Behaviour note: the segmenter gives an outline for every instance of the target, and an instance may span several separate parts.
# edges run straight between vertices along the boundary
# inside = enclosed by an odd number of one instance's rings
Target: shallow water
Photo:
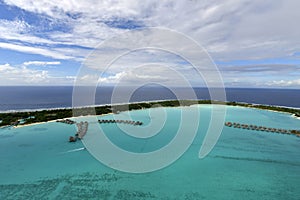
[[[211,105],[199,105],[201,114],[197,136],[191,146],[185,154],[173,164],[161,170],[142,174],[134,174],[121,172],[110,168],[97,161],[87,150],[83,150],[83,142],[69,143],[67,138],[76,132],[76,126],[53,122],[19,128],[5,129],[0,129],[0,199],[141,199],[296,199],[300,199],[300,150],[299,146],[300,138],[290,135],[285,135],[224,127],[222,134],[217,144],[210,154],[203,159],[198,159],[198,153],[208,126],[211,109]],[[161,148],[174,137],[180,120],[181,108],[166,108],[168,118],[165,125],[159,134],[146,140],[134,138],[123,133],[119,127],[113,124],[106,124],[101,126],[111,141],[122,148],[137,153],[148,152]],[[277,128],[300,129],[300,121],[286,114],[239,107],[227,107],[226,121],[254,124]],[[149,110],[130,111],[132,119],[145,122],[143,127],[130,126],[126,128],[133,131],[147,130],[147,125],[150,121]],[[126,112],[117,116],[109,115],[98,118],[106,119],[126,117]]]

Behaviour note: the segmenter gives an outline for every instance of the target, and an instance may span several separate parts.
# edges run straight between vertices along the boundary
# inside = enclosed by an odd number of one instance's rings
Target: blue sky
[[[51,1],[15,0],[0,0],[0,85],[73,85],[81,65],[92,51],[102,42],[110,38],[115,37],[127,31],[148,27],[162,27],[178,31],[193,39],[205,49],[214,61],[221,73],[225,86],[229,87],[290,88],[300,88],[300,28],[298,24],[300,2],[292,0],[264,1],[257,0],[227,1],[216,0],[208,1],[134,1],[130,0],[124,1],[97,1],[93,0],[81,1],[75,1],[55,0]],[[143,64],[152,63],[170,65],[177,69],[186,65],[185,61],[158,51],[154,52],[141,51],[120,59],[110,71],[98,80],[103,84],[114,85],[122,79],[124,84],[141,83],[151,80],[174,80],[171,74],[155,73],[151,69],[154,65],[149,65],[141,74],[137,74],[128,68]],[[184,73],[195,86],[204,86],[201,77],[194,76],[190,68],[185,68],[179,72]]]

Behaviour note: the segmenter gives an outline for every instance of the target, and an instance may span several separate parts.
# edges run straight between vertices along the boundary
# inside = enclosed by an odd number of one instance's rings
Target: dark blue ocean
[[[10,86],[8,87],[4,86],[0,88],[0,111],[20,110],[57,108],[72,107],[72,98],[73,86]],[[227,101],[231,101],[252,103],[274,105],[300,108],[300,89],[260,89],[238,88],[227,88],[226,91]],[[135,91],[131,97],[130,102],[175,99],[177,98],[172,91],[166,88],[160,87],[142,87]],[[111,103],[111,98],[113,87],[101,87],[97,89],[95,97],[95,104],[98,105]],[[209,93],[207,88],[193,88],[196,94],[198,99],[210,99]],[[172,90],[184,95],[187,90],[183,88],[173,88]],[[126,92],[131,90],[124,87],[123,92]],[[117,103],[127,103],[117,99]]]

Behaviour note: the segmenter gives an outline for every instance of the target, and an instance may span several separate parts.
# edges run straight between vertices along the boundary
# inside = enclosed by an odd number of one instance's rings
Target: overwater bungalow
[[[124,120],[115,120],[109,119],[111,120],[98,120],[98,123],[121,123],[133,125],[142,125],[143,123],[139,121]]]
[[[69,138],[69,142],[76,142],[77,138],[76,140],[76,137],[70,136]]]
[[[225,125],[229,127],[233,126],[232,125],[232,123],[230,122],[226,122]]]
[[[60,120],[56,120],[56,122],[59,122],[68,124],[72,125],[70,124],[75,124],[76,122],[72,120],[68,119],[62,119]]]
[[[225,122],[225,126],[227,126],[235,128],[239,128],[251,130],[262,131],[275,133],[286,134],[293,134],[297,136],[298,137],[300,137],[300,130],[291,130],[276,128],[260,126],[244,124],[242,124],[234,122]],[[135,124],[137,124],[136,122]]]

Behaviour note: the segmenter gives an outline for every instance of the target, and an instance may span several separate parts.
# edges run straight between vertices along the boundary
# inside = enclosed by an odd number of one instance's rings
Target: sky
[[[90,54],[104,42],[112,38],[116,38],[127,32],[152,27],[159,27],[176,31],[190,38],[201,46],[217,66],[226,87],[283,88],[300,88],[300,28],[299,24],[300,16],[300,1],[294,0],[239,0],[193,0],[187,1],[157,0],[131,1],[105,0],[101,1],[91,0],[80,1],[72,0],[0,0],[0,85],[73,85],[84,62],[88,59]],[[176,55],[157,50],[144,50],[136,51],[122,57],[114,63],[110,70],[102,74],[98,81],[104,85],[125,84],[142,84],[146,82],[170,82],[178,86],[177,76],[165,70],[167,66],[182,74],[195,86],[203,87],[205,83],[204,78],[194,74],[193,69],[185,60]],[[115,50],[114,46],[102,49],[105,55]],[[175,40],[172,45],[183,45]],[[133,70],[140,65],[142,70]]]

